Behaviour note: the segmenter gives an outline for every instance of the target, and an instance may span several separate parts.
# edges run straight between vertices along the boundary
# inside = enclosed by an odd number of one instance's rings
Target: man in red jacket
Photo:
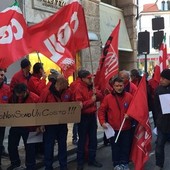
[[[53,161],[54,149],[55,141],[57,138],[58,146],[58,158],[60,166],[60,170],[68,170],[67,167],[67,135],[68,131],[67,124],[57,124],[55,125],[45,125],[44,140],[44,156],[45,170],[51,170],[54,168],[52,167]],[[62,75],[58,75],[60,76],[57,76],[56,80],[52,82],[49,88],[45,88],[43,92],[41,93],[40,98],[40,102],[67,102],[71,100],[71,94],[69,91],[68,86],[68,82]]]
[[[33,65],[33,71],[32,75],[28,81],[27,86],[28,86],[28,90],[38,95],[39,97],[41,93],[44,88],[46,88],[47,84],[46,86],[46,75],[44,71],[43,64],[39,62],[38,62]],[[43,143],[44,142],[39,142],[41,143],[36,143],[36,157],[41,157],[39,158],[43,157],[44,152]]]
[[[19,83],[23,83],[27,85],[27,83],[31,75],[30,73],[31,65],[30,61],[26,58],[24,58],[21,62],[20,64],[21,68],[19,71],[14,74],[11,80],[10,85],[10,90],[13,91],[14,86]]]
[[[121,169],[125,170],[129,170],[128,166],[130,150],[131,146],[131,120],[126,114],[126,112],[128,108],[132,98],[132,95],[129,93],[124,91],[124,85],[123,80],[118,77],[114,79],[113,84],[113,89],[112,93],[105,96],[100,107],[98,111],[98,115],[99,121],[101,125],[104,129],[108,128],[107,124],[108,122],[115,132],[115,136],[111,137],[110,140],[111,147],[112,151],[112,158],[114,169],[115,170],[121,170]],[[116,138],[124,118],[126,118],[126,119],[119,137],[117,142],[115,143]],[[107,121],[106,118],[106,113],[107,115]]]
[[[39,97],[40,95],[40,94],[42,91],[42,89],[46,88],[46,75],[44,71],[44,69],[42,63],[36,62],[38,63],[35,63],[33,67],[33,71],[32,75],[29,80],[28,83],[28,87],[29,91],[31,91],[38,95]]]
[[[101,93],[100,94],[97,90],[95,91],[93,90],[92,81],[92,76],[90,72],[86,70],[85,69],[81,75],[81,80],[77,86],[76,89],[75,96],[75,100],[78,101],[82,102],[81,119],[80,123],[78,125],[78,132],[79,138],[77,152],[77,161],[78,167],[77,165],[77,170],[83,170],[83,169],[85,150],[86,139],[88,135],[89,140],[88,155],[88,162],[89,166],[99,167],[99,169],[103,165],[96,161],[96,157],[97,143],[97,122],[96,113],[97,109],[96,105],[96,101],[102,100],[103,97]]]
[[[130,82],[130,73],[128,71],[124,70],[123,70],[119,72],[118,76],[123,80],[124,84],[124,90],[127,92],[132,93],[130,94],[134,95],[137,89],[137,87],[134,83]]]
[[[5,74],[4,70],[0,68],[0,103],[2,104],[4,103],[8,103],[8,100],[10,89],[8,85],[4,83],[5,75]],[[1,164],[1,159],[4,149],[3,143],[5,131],[5,127],[0,127],[0,166]]]
[[[39,133],[39,127],[11,127],[9,132],[8,141],[8,150],[11,163],[11,165],[6,169],[9,170],[13,170],[20,166],[21,165],[21,161],[19,157],[18,149],[18,145],[21,137],[23,138],[26,154],[25,162],[26,168],[26,170],[34,170],[36,169],[35,150],[35,145],[34,143],[28,144],[27,142],[28,136],[30,131],[38,131]],[[34,93],[30,92],[27,90],[27,86],[23,83],[19,83],[15,85],[12,93],[10,97],[9,98],[9,103],[37,103],[39,100],[39,96],[38,96]]]
[[[81,76],[82,70],[79,70],[78,72],[78,76],[75,81],[72,82],[69,87],[70,88],[72,101],[75,101],[75,96],[76,88],[81,81]],[[78,123],[74,123],[73,126],[72,135],[73,133],[72,139],[72,143],[73,145],[77,145],[78,143]]]

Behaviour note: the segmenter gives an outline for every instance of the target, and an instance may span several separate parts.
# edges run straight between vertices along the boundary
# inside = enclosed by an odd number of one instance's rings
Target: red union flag
[[[151,129],[149,121],[149,115],[147,97],[146,80],[146,76],[144,75],[140,82],[140,83],[136,92],[129,106],[127,113],[128,115],[138,121],[138,126],[137,124],[136,130],[134,136],[133,143],[131,151],[131,158],[134,164],[135,168],[135,170],[143,170],[144,168],[145,163],[148,159],[149,157],[149,153],[151,150],[151,138],[152,138],[151,134]]]
[[[159,50],[159,59],[160,71],[161,73],[164,69],[168,68],[168,63],[167,50],[167,46],[165,42],[166,40],[166,35],[165,35],[162,43]]]
[[[31,49],[28,44],[29,42],[29,37],[27,33],[27,26],[24,18],[20,9],[17,5],[17,4],[12,5],[14,6],[5,9],[4,11],[0,12],[0,67],[2,68],[6,68],[11,64],[31,52]]]
[[[102,91],[103,90],[106,88],[107,84],[108,83],[110,78],[118,73],[118,38],[120,26],[120,19],[119,22],[112,32],[107,41],[103,50],[102,54],[100,58],[99,65],[95,78],[95,85],[99,87]]]
[[[75,56],[76,52],[80,50],[89,46],[89,42],[86,24],[85,20],[84,13],[82,6],[77,2],[73,2],[63,7],[56,13],[45,20],[35,25],[29,27],[29,32],[31,36],[31,42],[34,49],[39,52],[43,54],[59,66],[63,72],[66,78],[67,77],[72,74],[75,69]]]
[[[160,66],[156,65],[154,69],[154,74],[153,78],[159,85],[160,79]]]

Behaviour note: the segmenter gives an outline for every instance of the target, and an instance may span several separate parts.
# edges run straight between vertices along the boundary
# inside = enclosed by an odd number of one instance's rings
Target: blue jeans
[[[87,135],[89,138],[89,144],[88,148],[89,158],[89,162],[93,162],[95,160],[97,147],[97,122],[96,115],[95,113],[93,114],[82,114],[81,116],[81,120],[79,124],[78,125],[78,132],[79,138],[77,152],[77,161],[78,165],[83,165],[84,163],[85,147]]]
[[[110,137],[110,141],[112,152],[112,156],[113,166],[119,165],[122,164],[128,164],[129,160],[129,158],[131,147],[131,128],[130,130],[126,130],[122,131],[121,132],[117,141],[117,143],[115,143],[115,140],[117,136],[118,132],[119,131],[115,131],[115,136],[111,138]]]
[[[34,143],[28,144],[27,145],[27,141],[29,133],[29,129],[24,127],[11,127],[9,132],[8,141],[8,150],[11,163],[11,165],[20,165],[21,163],[19,156],[18,149],[19,142],[21,138],[23,139],[26,153],[25,163],[26,167],[26,170],[35,170],[36,161],[35,156],[35,145]]]
[[[157,138],[155,152],[156,161],[156,165],[162,168],[163,168],[165,155],[164,150],[166,141],[167,141],[169,137],[169,133],[164,133],[157,128]]]
[[[60,170],[63,170],[67,168],[67,132],[68,134],[67,124],[61,124],[57,125],[49,125],[45,126],[44,139],[44,154],[45,170],[53,170],[52,163],[53,165],[54,155],[54,149],[55,139],[57,139],[58,143],[58,158],[60,166]]]

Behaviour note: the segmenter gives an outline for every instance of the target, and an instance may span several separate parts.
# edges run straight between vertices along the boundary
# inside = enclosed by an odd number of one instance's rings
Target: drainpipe
[[[136,3],[137,7],[137,13],[136,20],[140,19],[139,18],[139,0],[136,0],[137,5]]]

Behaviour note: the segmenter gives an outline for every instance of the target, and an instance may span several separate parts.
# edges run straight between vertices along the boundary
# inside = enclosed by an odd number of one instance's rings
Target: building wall
[[[127,29],[129,36],[130,40],[133,50],[133,52],[128,52],[120,51],[119,58],[120,67],[119,65],[120,70],[124,69],[129,70],[130,70],[137,67],[137,32],[136,25],[137,27],[136,19],[137,11],[137,7],[135,3],[135,0],[117,0],[117,2],[116,3],[119,8],[123,9],[124,17],[127,28]]]
[[[0,3],[0,11],[1,11],[10,6],[11,6],[14,1],[12,2],[11,0],[7,0],[3,1],[1,0]]]
[[[124,12],[124,16],[126,25],[130,39],[131,44],[134,51],[132,52],[119,51],[119,66],[120,70],[125,69],[129,70],[137,67],[137,38],[136,21],[136,17],[137,7],[134,0],[130,0],[126,1],[122,0],[100,0],[103,2],[121,8]],[[99,33],[100,31],[99,25],[100,20],[99,11],[99,0],[88,0],[90,1],[83,0],[83,5],[85,9],[86,18],[88,30],[94,32],[100,37]],[[90,44],[90,48],[87,49],[82,51],[82,63],[83,67],[88,68],[89,70],[93,69],[93,72],[96,72],[101,54],[102,49],[101,48],[101,41],[99,40],[100,41],[91,42]]]
[[[101,55],[101,48],[100,31],[100,26],[99,9],[99,1],[97,0],[83,0],[82,3],[83,6],[85,11],[87,25],[88,31],[90,31],[96,33],[99,39],[98,41],[90,41],[90,48],[89,48],[82,50],[81,55],[82,53],[82,66],[86,68],[92,72],[95,73],[98,66],[99,59]]]

